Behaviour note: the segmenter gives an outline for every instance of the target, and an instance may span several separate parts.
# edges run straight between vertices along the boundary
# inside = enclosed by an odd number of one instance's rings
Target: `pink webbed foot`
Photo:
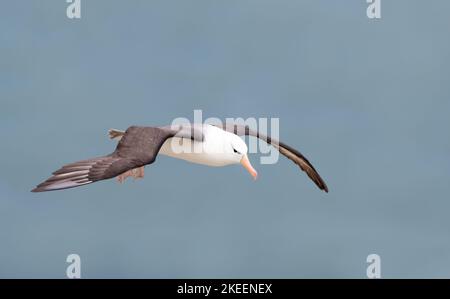
[[[123,183],[128,177],[133,177],[134,179],[143,178],[144,178],[144,168],[143,166],[141,167],[129,170],[117,176],[117,180],[119,183]]]

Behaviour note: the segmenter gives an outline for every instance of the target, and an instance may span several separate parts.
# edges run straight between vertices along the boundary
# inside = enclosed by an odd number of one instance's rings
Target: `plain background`
[[[69,20],[66,16],[67,2],[60,0],[0,2],[0,278],[65,278],[67,254],[80,254],[83,278],[366,278],[366,257],[373,252],[381,256],[383,278],[450,277],[450,181],[450,118],[450,1],[382,0],[382,20],[368,20],[365,0],[338,1],[314,0],[154,0],[150,1],[82,0],[82,20]],[[162,157],[146,169],[146,179],[118,184],[113,180],[65,191],[34,194],[29,191],[63,164],[109,153],[116,147],[105,135],[109,128],[125,129],[130,125],[167,125],[176,117],[193,118],[193,109],[202,109],[205,117],[280,117],[281,140],[303,152],[313,163],[330,186],[330,194],[322,192],[290,161],[283,158],[275,165],[258,165],[258,154],[250,157],[261,176],[255,183],[242,167],[210,168]]]

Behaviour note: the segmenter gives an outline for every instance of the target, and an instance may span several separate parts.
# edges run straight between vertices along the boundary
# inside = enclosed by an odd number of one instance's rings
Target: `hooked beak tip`
[[[257,171],[253,168],[249,160],[247,155],[244,155],[241,160],[240,162],[243,166],[250,174],[253,178],[253,180],[256,180],[258,176],[258,175]]]
[[[256,181],[258,177],[258,173],[256,171],[255,174],[252,174],[254,182],[255,181]]]

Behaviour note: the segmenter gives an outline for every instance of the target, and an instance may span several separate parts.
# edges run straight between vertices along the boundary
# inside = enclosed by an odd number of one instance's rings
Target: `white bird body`
[[[240,153],[247,153],[247,146],[241,138],[233,134],[211,125],[203,125],[202,129],[204,141],[197,141],[190,139],[177,137],[173,137],[166,140],[158,153],[193,163],[219,167],[239,163],[239,160],[236,160],[235,148]]]

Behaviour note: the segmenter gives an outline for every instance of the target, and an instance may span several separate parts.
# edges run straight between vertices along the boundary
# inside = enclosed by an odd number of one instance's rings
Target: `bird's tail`
[[[124,131],[114,129],[110,129],[108,132],[109,138],[112,139],[119,141],[120,141],[120,140],[125,133]]]

